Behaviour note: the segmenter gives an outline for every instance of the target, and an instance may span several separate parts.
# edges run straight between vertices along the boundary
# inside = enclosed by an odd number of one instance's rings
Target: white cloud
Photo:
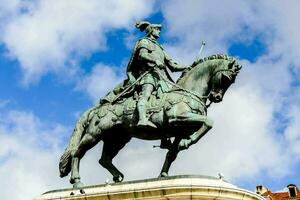
[[[173,46],[172,51],[181,52],[176,55],[184,59],[192,60],[196,56],[201,45],[201,41],[205,41],[207,44],[203,55],[209,55],[217,52],[222,53],[226,53],[229,43],[229,42],[248,41],[255,35],[255,31],[262,28],[264,25],[257,16],[263,12],[263,8],[256,2],[252,1],[250,2],[231,0],[225,2],[200,0],[200,1],[189,0],[184,2],[177,0],[173,1],[165,1],[162,9],[168,30],[168,36],[177,37],[180,41],[179,45]],[[247,28],[247,34],[242,34],[245,30]],[[269,31],[264,28],[265,34]]]
[[[102,64],[98,64],[93,67],[93,69],[90,74],[86,75],[83,80],[78,83],[77,88],[86,92],[93,102],[95,102],[99,101],[99,99],[103,97],[110,91],[118,84],[122,82],[123,79],[124,81],[124,75],[119,75],[121,74],[125,74],[124,72],[120,73],[120,69],[111,66],[107,66]]]
[[[233,0],[225,2],[211,1],[166,1],[162,9],[168,29],[168,36],[180,37],[179,43],[167,44],[167,52],[178,61],[191,62],[196,55],[202,39],[207,42],[205,55],[220,52],[227,52],[232,42],[239,41],[249,44],[257,36],[262,34],[268,50],[253,63],[246,60],[240,61],[245,65],[234,86],[228,90],[223,103],[212,106],[208,113],[215,120],[215,127],[197,144],[187,151],[180,153],[171,170],[171,174],[191,173],[216,175],[221,170],[229,180],[247,180],[253,178],[258,180],[262,172],[268,172],[269,177],[286,176],[299,161],[299,110],[297,94],[290,85],[291,81],[289,67],[298,68],[297,56],[300,52],[298,35],[299,31],[297,24],[299,5],[295,0],[281,3],[270,1],[239,1]],[[58,1],[50,5],[45,1],[35,1],[35,7],[29,9],[31,14],[25,13],[18,15],[6,24],[7,29],[4,34],[5,42],[12,56],[19,60],[25,73],[25,81],[30,82],[48,72],[61,72],[67,66],[65,62],[71,58],[73,53],[81,58],[96,50],[106,47],[105,34],[110,29],[132,27],[137,18],[141,18],[152,11],[145,11],[149,5],[143,1],[131,5],[126,1],[107,3],[92,1],[89,5],[82,1]],[[7,182],[1,186],[6,195],[11,195],[12,187],[17,188],[22,198],[16,195],[14,199],[24,199],[24,195],[30,198],[52,188],[66,187],[68,179],[58,179],[57,163],[62,149],[59,144],[66,129],[58,125],[49,126],[31,113],[15,111],[9,113],[8,118],[0,117],[0,175]],[[132,141],[115,159],[116,164],[125,175],[126,180],[131,179],[157,176],[165,156],[160,151],[152,150],[152,142]],[[99,63],[77,86],[80,90],[85,90],[92,100],[96,101],[123,79],[117,69]],[[81,170],[83,181],[87,184],[103,183],[106,177],[112,177],[96,163],[100,155],[98,145],[83,158]],[[289,118],[289,125],[283,134],[277,133],[275,128],[277,125],[273,115],[275,111],[280,111]],[[283,107],[289,97],[289,110],[285,111],[277,110]],[[16,4],[6,8],[7,12],[12,13]],[[7,173],[8,168],[12,170],[13,174]],[[116,6],[115,13],[110,8]],[[43,168],[50,174],[45,175]],[[29,189],[23,185],[31,185]],[[48,148],[44,148],[45,143]]]
[[[164,161],[165,153],[158,149],[153,149],[154,144],[158,145],[159,141],[151,142],[153,141],[145,141],[134,139],[132,139],[119,153],[113,160],[113,162],[118,169],[124,174],[124,181],[143,179],[158,177],[160,171]],[[98,184],[103,184],[108,178],[112,183],[112,175],[105,169],[99,165],[98,160],[100,159],[102,151],[102,142],[99,143],[101,144],[96,146],[87,153],[81,162],[80,172],[82,181],[85,185]]]
[[[279,40],[274,42],[276,45],[274,50],[280,53],[282,57],[288,58],[290,62],[294,64],[299,68],[299,61],[298,56],[300,52],[300,41],[298,36],[300,31],[300,27],[294,25],[298,23],[298,19],[300,15],[298,11],[300,7],[300,1],[295,1],[290,0],[285,2],[277,2],[273,4],[273,2],[269,1],[268,5],[275,10],[272,16],[274,20],[274,25],[273,23],[274,28],[277,33],[277,39]]]
[[[289,153],[293,156],[294,159],[300,159],[300,115],[299,113],[300,109],[299,105],[295,105],[291,107],[288,113],[288,116],[291,121],[289,125],[285,131],[285,136],[287,141],[286,145],[289,146],[289,150],[288,148]]]
[[[59,178],[58,163],[61,155],[65,146],[65,141],[71,134],[71,128],[67,128],[59,124],[41,120],[31,112],[19,111],[8,111],[0,115],[0,175],[3,180],[0,184],[1,190],[1,199],[6,200],[12,199],[17,200],[29,200],[47,191],[55,189],[70,188],[69,178]],[[163,162],[164,156],[161,152],[152,148],[153,142],[138,141],[134,140],[127,146],[114,160],[117,166],[125,175],[125,180],[149,178],[158,176],[160,168]],[[107,170],[103,168],[97,163],[101,155],[99,148],[102,148],[102,142],[91,150],[87,152],[81,163],[81,177],[85,185],[104,183],[108,177],[112,183],[112,177]]]
[[[266,170],[270,176],[274,178],[274,173],[278,177],[283,176],[287,174],[289,165],[291,161],[289,157],[285,157],[285,148],[283,148],[282,139],[273,132],[274,128],[270,122],[272,119],[272,105],[264,101],[257,93],[256,89],[249,86],[238,87],[233,90],[229,90],[225,97],[224,101],[218,105],[213,105],[208,114],[215,120],[215,125],[205,138],[187,152],[182,155],[178,162],[180,166],[175,169],[178,174],[183,168],[186,173],[195,173],[208,174],[216,176],[218,172],[223,172],[228,180],[235,181],[238,179],[257,179],[261,172]],[[186,168],[184,164],[193,158],[194,163]],[[274,159],[269,159],[266,163],[266,158],[276,158]],[[197,159],[194,158],[197,154]]]
[[[10,6],[0,5],[2,9],[8,13],[18,13],[5,20],[1,21],[3,28],[3,42],[7,48],[10,56],[19,61],[24,74],[24,78],[23,82],[26,84],[31,83],[40,79],[42,75],[52,72],[66,76],[70,73],[77,70],[74,63],[96,51],[106,49],[106,38],[105,34],[109,31],[121,28],[130,29],[135,22],[151,13],[154,1],[133,1],[125,0],[102,1],[94,0],[87,2],[83,0],[69,1],[71,0],[62,0],[50,1],[40,0],[38,1],[33,1],[22,4],[16,1]]]
[[[71,134],[71,128],[67,128],[59,124],[47,121],[43,121],[30,112],[12,110],[7,112],[2,112],[0,116],[0,176],[4,181],[0,182],[1,192],[1,199],[6,200],[12,199],[17,200],[29,200],[34,198],[47,191],[55,189],[70,188],[69,179],[68,177],[61,179],[59,176],[58,165],[59,159],[64,149],[66,140]],[[115,158],[116,164],[124,173],[127,181],[136,178],[152,177],[157,175],[160,167],[159,163],[164,157],[156,151],[149,152],[152,150],[152,142],[142,144],[133,140],[130,145]],[[112,178],[110,174],[97,163],[101,155],[99,148],[102,148],[102,143],[86,153],[81,163],[81,171],[82,181],[87,185],[104,183],[108,177],[112,183]],[[145,159],[149,161],[141,164],[141,158]],[[149,173],[145,177],[145,171],[149,171]],[[142,166],[143,170],[137,170]],[[152,162],[151,166],[146,164]]]
[[[2,1],[1,1],[0,5],[1,11],[1,15],[2,13],[1,17],[4,17],[4,14],[6,14],[12,11],[15,11],[16,7],[18,6],[19,2],[18,0],[11,0],[13,1],[6,0],[6,1],[4,0]]]
[[[299,164],[299,156],[294,156],[298,150],[298,139],[299,133],[298,129],[297,102],[297,90],[291,86],[292,77],[289,69],[294,68],[299,73],[299,65],[296,57],[299,53],[299,26],[295,26],[299,17],[300,4],[296,1],[279,2],[267,1],[242,1],[232,0],[224,2],[214,1],[173,1],[164,1],[162,10],[168,30],[166,36],[179,38],[179,42],[165,45],[171,56],[184,62],[193,62],[203,39],[207,42],[204,55],[222,52],[226,54],[233,43],[251,44],[259,36],[266,47],[266,51],[253,62],[245,60],[240,61],[244,66],[234,87],[229,89],[224,101],[218,106],[214,105],[209,113],[215,120],[215,128],[197,145],[197,149],[192,148],[190,153],[182,153],[187,157],[181,159],[187,162],[191,159],[195,160],[195,154],[200,156],[195,162],[195,166],[187,166],[183,164],[173,170],[179,173],[183,171],[199,173],[203,172],[216,175],[217,171],[223,171],[227,177],[233,180],[246,180],[252,177],[258,178],[263,173],[267,172],[270,177],[274,179],[278,176],[284,176],[291,172],[291,168]],[[274,112],[281,113],[290,119],[287,130],[283,132],[276,132],[276,127],[281,126],[274,119]],[[293,103],[289,106],[293,111],[280,110],[285,108],[286,103]],[[273,159],[265,160],[266,156]]]
[[[296,166],[299,162],[298,149],[298,125],[297,106],[292,106],[291,111],[280,111],[286,102],[295,103],[297,98],[293,91],[292,93],[290,67],[298,62],[294,58],[294,53],[286,55],[286,52],[298,52],[299,45],[296,45],[299,40],[290,36],[298,32],[298,27],[288,27],[295,23],[296,9],[292,8],[291,13],[281,8],[281,4],[274,4],[270,1],[247,2],[233,0],[225,2],[211,1],[167,1],[163,3],[162,10],[168,30],[167,37],[177,37],[180,42],[170,44],[166,42],[165,46],[169,54],[176,60],[183,63],[192,62],[201,44],[201,40],[205,40],[207,44],[205,51],[205,55],[221,52],[226,53],[231,45],[236,42],[248,45],[252,43],[256,37],[260,37],[266,46],[266,52],[258,57],[254,63],[244,59],[240,61],[244,66],[235,84],[227,93],[223,102],[218,105],[213,105],[209,112],[215,122],[215,127],[196,145],[187,151],[180,154],[171,169],[171,174],[191,173],[217,175],[221,170],[230,181],[257,179],[266,175],[273,179],[286,176],[291,172],[290,168]],[[146,170],[148,166],[154,167],[146,172],[154,176],[158,174],[163,161],[164,155],[155,152],[150,152],[140,148],[141,142],[137,146],[129,145],[116,161],[129,179],[136,178],[143,178],[143,169],[139,171],[141,163]],[[274,120],[274,112],[286,113],[291,120],[288,128],[282,133],[275,132],[280,122]],[[134,153],[140,158],[135,160]],[[283,19],[290,22],[283,24]],[[96,70],[91,74],[101,73]],[[91,79],[97,80],[91,77],[101,77],[90,75]],[[89,91],[96,91],[95,87]],[[288,143],[290,148],[285,148]],[[299,6],[295,2],[294,7]],[[123,156],[127,160],[123,162]],[[94,99],[100,97],[96,95]]]
[[[57,165],[60,153],[62,152],[61,145],[66,134],[67,130],[64,126],[42,121],[33,114],[29,112],[19,111],[8,111],[10,112],[5,112],[0,115],[0,175],[3,180],[6,180],[0,183],[2,199],[6,200],[11,199],[31,199],[35,196],[52,188],[61,187],[66,184],[62,181],[58,182],[58,172]]]

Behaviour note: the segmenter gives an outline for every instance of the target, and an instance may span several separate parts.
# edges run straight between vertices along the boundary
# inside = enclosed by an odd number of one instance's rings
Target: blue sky
[[[299,27],[295,26],[299,17],[300,2],[294,1],[276,2],[268,0],[248,1],[230,0],[220,6],[218,1],[168,0],[163,2],[142,0],[108,1],[93,0],[88,3],[84,0],[70,1],[66,0],[49,2],[44,0],[1,0],[0,7],[0,84],[0,175],[7,182],[0,185],[4,190],[4,199],[29,199],[45,191],[69,186],[67,177],[60,180],[57,167],[59,158],[71,134],[75,122],[83,112],[92,106],[104,95],[124,78],[127,63],[136,40],[145,35],[133,27],[136,21],[147,20],[154,23],[162,23],[163,27],[160,42],[172,59],[183,64],[191,64],[196,57],[202,41],[206,41],[203,57],[220,52],[237,57],[243,68],[235,83],[226,94],[223,103],[213,105],[208,114],[215,122],[215,126],[204,139],[187,151],[181,153],[172,167],[170,174],[205,174],[215,176],[221,171],[229,181],[243,188],[254,190],[256,185],[262,184],[273,191],[281,190],[288,184],[292,183],[300,186],[299,176],[300,166],[300,109],[299,82],[300,63],[298,57],[300,50]],[[163,162],[165,151],[152,149],[152,145],[159,143],[134,140],[115,159],[116,164],[124,172],[126,180],[131,180],[156,177]],[[82,163],[82,177],[85,184],[103,183],[110,175],[98,165],[100,144],[88,153]],[[11,184],[23,195],[12,194]],[[23,189],[24,182],[31,187]],[[16,173],[10,176],[8,169]]]

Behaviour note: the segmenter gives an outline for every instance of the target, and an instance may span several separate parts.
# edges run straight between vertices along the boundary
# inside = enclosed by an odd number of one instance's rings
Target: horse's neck
[[[210,63],[201,63],[197,65],[192,69],[188,72],[181,78],[180,79],[177,84],[186,89],[194,92],[201,96],[207,96],[209,91],[208,92],[209,87],[210,86],[208,86],[212,71],[212,67]]]

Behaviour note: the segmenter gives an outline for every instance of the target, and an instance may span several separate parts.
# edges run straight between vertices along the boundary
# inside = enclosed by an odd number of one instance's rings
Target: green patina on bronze
[[[179,151],[189,148],[205,135],[213,126],[212,120],[207,117],[207,101],[216,103],[221,102],[226,91],[234,81],[241,68],[234,58],[224,55],[215,55],[196,60],[191,66],[180,66],[169,58],[163,49],[157,42],[160,32],[161,25],[141,22],[135,26],[142,31],[146,31],[146,37],[139,40],[135,46],[127,68],[127,79],[105,97],[94,107],[85,112],[79,120],[76,125],[68,145],[59,163],[60,177],[66,176],[71,172],[70,181],[75,188],[82,187],[79,174],[79,162],[86,152],[99,142],[103,141],[103,150],[99,163],[111,173],[115,182],[122,182],[124,175],[112,164],[112,160],[118,153],[133,137],[146,140],[161,140],[160,148],[169,149],[159,177],[168,176],[168,172],[172,163],[176,158]],[[181,76],[175,84],[168,73],[167,68],[173,71],[183,71]]]

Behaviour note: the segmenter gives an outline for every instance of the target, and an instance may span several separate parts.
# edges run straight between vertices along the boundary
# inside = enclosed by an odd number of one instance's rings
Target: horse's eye
[[[230,74],[224,73],[222,75],[222,81],[225,81],[232,80],[232,76]]]

